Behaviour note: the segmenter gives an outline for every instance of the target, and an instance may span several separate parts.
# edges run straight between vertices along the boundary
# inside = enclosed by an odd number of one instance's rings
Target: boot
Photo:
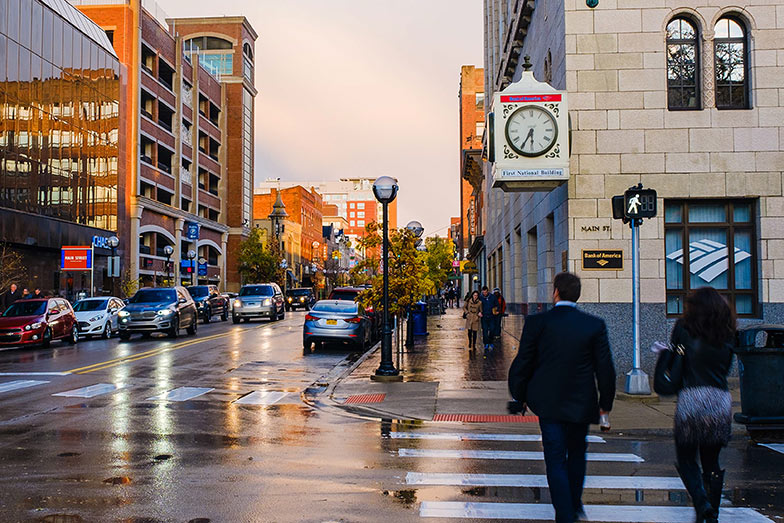
[[[720,509],[722,491],[724,482],[725,470],[719,470],[709,473],[703,473],[703,483],[704,483],[708,499],[715,512],[717,517]]]
[[[704,487],[702,478],[698,468],[683,468],[676,464],[676,468],[683,482],[685,487],[691,498],[696,512],[696,523],[716,523],[718,520],[718,513],[710,503]]]

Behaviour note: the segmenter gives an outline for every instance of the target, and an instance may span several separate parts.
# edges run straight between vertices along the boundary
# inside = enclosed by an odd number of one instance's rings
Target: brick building
[[[130,154],[125,167],[127,174],[130,223],[130,237],[121,239],[129,252],[128,268],[132,277],[139,276],[145,285],[159,285],[183,279],[187,284],[191,278],[177,269],[189,249],[206,262],[206,276],[199,277],[199,281],[220,284],[222,288],[235,289],[239,287],[239,277],[231,254],[249,230],[252,182],[253,119],[252,56],[256,34],[244,18],[225,18],[222,27],[209,22],[213,36],[200,48],[193,43],[195,28],[203,19],[167,20],[160,8],[152,2],[127,1],[99,4],[93,0],[70,0],[110,36],[121,62],[128,69],[126,89],[128,113],[124,134]],[[220,70],[207,50],[219,46],[223,62]],[[173,247],[172,267],[166,268],[165,246]],[[246,57],[250,60],[251,73],[248,81]],[[240,94],[236,96],[237,85],[246,88]],[[234,63],[231,71],[225,68],[225,62]]]
[[[781,189],[784,158],[781,81],[784,76],[781,5],[753,0],[741,2],[686,0],[675,2],[600,1],[595,10],[582,3],[485,0],[485,91],[488,97],[521,76],[524,55],[530,55],[536,78],[568,92],[572,125],[571,176],[569,182],[547,193],[505,193],[492,187],[489,165],[485,169],[487,271],[482,275],[489,284],[502,287],[511,309],[542,310],[550,300],[553,273],[569,269],[583,277],[582,307],[607,319],[618,368],[626,371],[631,365],[631,248],[629,227],[611,219],[611,197],[640,182],[658,191],[659,215],[641,226],[642,347],[667,338],[668,328],[682,312],[683,295],[694,287],[709,285],[721,291],[734,306],[742,322],[784,322],[784,194]],[[615,271],[583,271],[581,256],[582,249],[623,249],[624,269]],[[651,371],[651,356],[644,350],[643,367]]]

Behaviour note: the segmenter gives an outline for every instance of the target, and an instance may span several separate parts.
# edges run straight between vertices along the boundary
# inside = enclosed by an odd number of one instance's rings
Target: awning
[[[300,280],[295,276],[295,274],[289,269],[288,268],[286,272],[292,281],[297,282]]]

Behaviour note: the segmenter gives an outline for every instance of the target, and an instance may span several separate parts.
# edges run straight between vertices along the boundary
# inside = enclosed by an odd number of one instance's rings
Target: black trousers
[[[679,469],[693,471],[700,474],[700,464],[702,464],[702,472],[708,474],[720,471],[719,456],[722,447],[709,445],[692,446],[678,445],[676,442],[676,455]],[[699,456],[700,463],[699,465],[697,460]]]

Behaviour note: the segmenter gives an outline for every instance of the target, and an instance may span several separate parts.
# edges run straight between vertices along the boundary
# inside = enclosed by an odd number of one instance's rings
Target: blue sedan
[[[371,339],[371,323],[360,304],[354,302],[341,300],[323,300],[317,302],[306,316],[303,328],[303,346],[305,350],[310,350],[312,343],[333,342],[342,342],[351,344],[359,348],[365,348]]]

